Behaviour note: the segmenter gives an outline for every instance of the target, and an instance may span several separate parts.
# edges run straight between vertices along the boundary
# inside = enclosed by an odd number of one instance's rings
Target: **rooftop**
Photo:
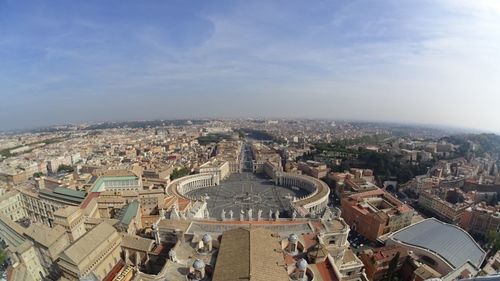
[[[67,206],[63,208],[61,208],[59,209],[54,212],[54,216],[62,217],[67,218],[71,216],[72,214],[76,213],[79,209],[78,207],[72,206]]]
[[[40,197],[43,197],[54,200],[59,200],[70,203],[75,204],[80,204],[85,198],[87,194],[85,191],[72,190],[72,189],[62,187],[58,187],[53,190],[54,191],[47,189],[41,189],[39,192]]]
[[[122,224],[129,225],[134,217],[135,217],[140,206],[138,201],[133,201],[132,202],[128,204],[125,208],[121,210],[119,215],[119,219]]]
[[[53,228],[43,224],[32,224],[28,230],[26,231],[26,235],[42,245],[47,248],[60,239],[62,235],[66,235],[65,229],[60,226],[57,226]]]
[[[262,280],[285,281],[289,281],[282,254],[277,250],[280,249],[279,238],[274,236],[271,231],[261,228],[251,228],[249,229],[241,228],[231,230],[227,231],[223,234],[213,278],[214,281],[253,280],[257,281]]]
[[[127,181],[138,180],[138,177],[134,175],[111,176],[104,175],[106,176],[100,176],[94,183],[92,187],[90,192],[101,192],[105,190],[106,188],[106,182],[117,181]]]
[[[77,240],[62,253],[61,254],[61,258],[73,264],[77,265],[79,264],[99,247],[109,239],[117,231],[112,226],[106,223],[101,223],[81,237]]]
[[[444,223],[434,218],[430,218],[399,230],[390,236],[393,240],[426,249],[436,253],[450,263],[455,268],[459,267],[469,260],[477,266],[480,266],[485,257],[485,253],[470,235],[462,229],[456,226]]]
[[[123,247],[137,250],[147,252],[152,250],[154,245],[155,241],[150,239],[139,237],[141,236],[132,235],[128,234],[124,234],[122,238],[122,245]]]

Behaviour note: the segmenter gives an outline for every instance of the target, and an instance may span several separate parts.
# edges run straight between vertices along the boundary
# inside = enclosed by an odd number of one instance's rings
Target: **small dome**
[[[300,260],[296,262],[296,267],[300,270],[305,270],[307,268],[308,264],[306,260],[304,259],[300,259]]]
[[[205,263],[201,260],[200,259],[196,259],[193,264],[193,268],[199,270],[204,268],[205,267]]]
[[[176,252],[172,249],[170,249],[168,253],[168,256],[171,258],[176,257]]]
[[[295,234],[290,234],[288,238],[288,241],[292,243],[296,243],[298,240],[299,239],[297,235]]]
[[[212,237],[208,234],[204,234],[202,238],[202,240],[205,244],[209,243],[212,239]]]

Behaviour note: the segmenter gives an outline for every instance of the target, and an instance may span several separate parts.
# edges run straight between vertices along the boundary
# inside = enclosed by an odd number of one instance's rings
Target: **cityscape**
[[[500,6],[495,0],[377,1],[129,1],[0,1],[0,233],[0,281],[473,281],[500,281],[500,138],[499,116]]]
[[[0,235],[6,260],[8,280],[392,280],[392,276],[402,280],[459,280],[498,273],[500,258],[500,207],[498,202],[500,187],[499,157],[500,153],[500,137],[492,134],[459,134],[450,136],[435,129],[377,124],[320,120],[213,119],[209,120],[172,120],[72,125],[53,127],[30,132],[3,134],[0,140],[2,160],[0,167]]]

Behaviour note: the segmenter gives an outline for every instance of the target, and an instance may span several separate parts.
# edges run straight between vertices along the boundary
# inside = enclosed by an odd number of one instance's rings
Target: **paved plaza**
[[[288,202],[295,197],[301,197],[307,195],[306,191],[298,189],[289,189],[284,187],[276,186],[270,179],[248,172],[231,175],[218,186],[206,187],[189,192],[187,195],[191,197],[205,197],[208,204],[208,208],[211,217],[217,218],[221,217],[222,210],[224,210],[228,219],[231,209],[233,212],[233,218],[238,220],[242,211],[247,219],[247,210],[252,209],[254,219],[256,219],[258,210],[262,210],[262,218],[269,218],[269,211],[272,210],[273,214],[278,209],[280,213],[280,217],[291,217],[291,213]]]

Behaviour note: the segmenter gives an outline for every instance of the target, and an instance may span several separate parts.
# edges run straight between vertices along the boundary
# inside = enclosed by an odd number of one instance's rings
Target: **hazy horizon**
[[[122,120],[225,118],[289,118],[334,119],[433,125],[500,133],[500,79],[500,3],[493,0],[357,1],[167,1],[148,5],[144,2],[120,1],[0,1],[0,130],[35,128],[57,124]]]
[[[290,121],[321,121],[344,122],[355,124],[371,123],[389,127],[411,127],[427,129],[433,129],[440,130],[444,132],[450,132],[450,134],[466,134],[470,133],[477,134],[495,134],[500,135],[500,132],[478,129],[448,125],[404,122],[379,120],[345,119],[324,118],[306,117],[302,117],[298,118],[294,117],[270,117],[262,116],[258,117],[254,116],[240,117],[194,117],[164,118],[140,119],[120,119],[98,120],[91,120],[49,124],[35,127],[30,127],[0,130],[0,134],[3,133],[29,132],[58,127],[63,126],[92,125],[110,123],[108,124],[119,123],[148,122],[161,121],[169,122],[167,121],[190,120],[206,120],[211,121],[222,120],[220,121],[229,120],[267,120]]]

